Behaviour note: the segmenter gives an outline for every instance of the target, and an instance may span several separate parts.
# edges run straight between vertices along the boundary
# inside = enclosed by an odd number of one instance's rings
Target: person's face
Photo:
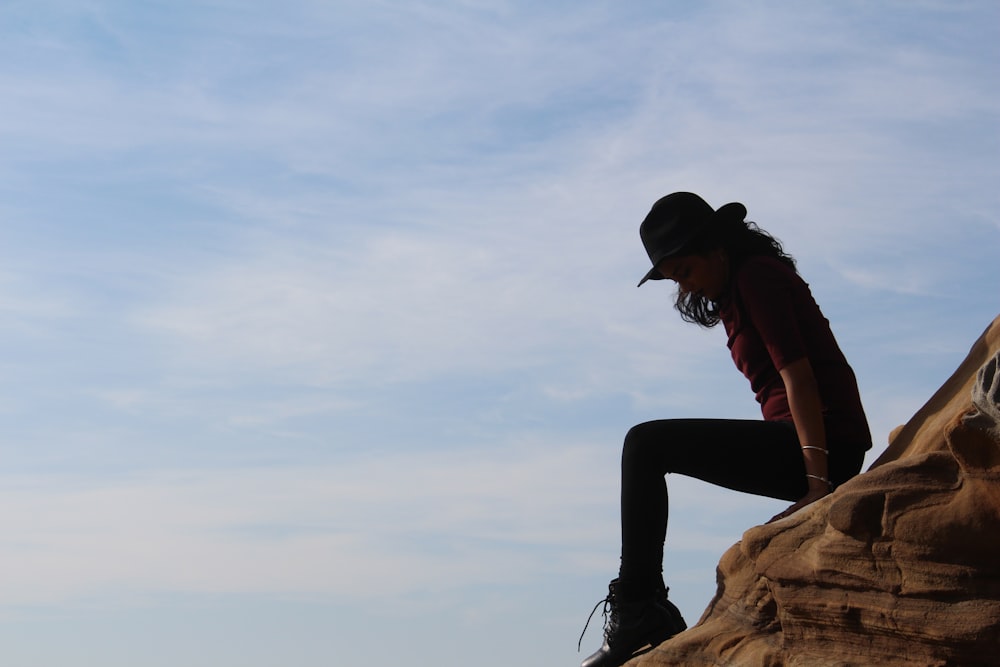
[[[728,285],[728,265],[724,251],[714,251],[703,255],[690,255],[667,258],[658,263],[656,267],[663,277],[676,282],[682,292],[697,294],[715,302],[724,294]]]

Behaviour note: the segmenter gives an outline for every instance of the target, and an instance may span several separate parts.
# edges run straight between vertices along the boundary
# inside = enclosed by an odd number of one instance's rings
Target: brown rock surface
[[[954,374],[907,424],[893,431],[888,448],[867,471],[822,500],[781,521],[752,528],[724,554],[718,566],[718,591],[697,625],[630,663],[629,667],[736,665],[742,666],[945,665],[960,667],[1000,664],[1000,348],[1000,316],[980,338]]]

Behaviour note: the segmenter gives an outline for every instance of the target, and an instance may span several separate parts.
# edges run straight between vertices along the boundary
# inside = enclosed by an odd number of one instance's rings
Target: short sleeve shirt
[[[828,440],[870,449],[871,436],[853,371],[839,347],[828,322],[815,301],[808,286],[795,270],[777,259],[760,256],[746,259],[737,269],[727,300],[721,305],[720,316],[728,336],[728,345],[737,368],[747,377],[760,405],[764,419],[770,421],[793,421],[786,393],[779,371],[793,362],[807,357],[816,377],[823,406],[824,419]]]

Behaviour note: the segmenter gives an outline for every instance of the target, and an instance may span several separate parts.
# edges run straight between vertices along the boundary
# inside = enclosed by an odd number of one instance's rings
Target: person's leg
[[[637,425],[628,432],[623,449],[621,491],[622,551],[620,578],[623,592],[628,597],[662,583],[661,574],[669,504],[664,474],[677,473],[735,490],[793,501],[803,496],[807,491],[804,464],[794,429],[791,424],[745,420],[680,419],[653,421]]]
[[[661,572],[668,510],[665,474],[674,472],[739,491],[793,501],[804,496],[808,488],[801,450],[792,424],[743,420],[657,420],[636,426],[627,434],[622,457],[622,556],[620,576],[612,581],[605,602],[611,611],[602,647],[584,661],[582,667],[618,667],[646,646],[654,646],[687,628],[679,611],[668,599]],[[831,451],[830,474],[836,484],[859,472],[864,454],[839,457]]]
[[[665,473],[676,472],[739,490],[781,497],[800,497],[806,490],[804,467],[793,427],[757,421],[697,420],[662,420],[638,425],[630,430],[625,440],[622,458],[622,557],[619,577],[611,582],[607,599],[611,612],[602,647],[583,662],[582,667],[618,667],[646,646],[654,646],[687,628],[679,610],[668,600],[661,574],[668,508]],[[796,461],[800,474],[790,475],[781,471],[795,468]]]

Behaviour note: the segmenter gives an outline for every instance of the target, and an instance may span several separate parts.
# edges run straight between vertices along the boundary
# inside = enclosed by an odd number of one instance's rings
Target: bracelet
[[[830,483],[828,479],[824,477],[807,473],[805,477],[815,479],[823,482],[829,485]]]
[[[801,446],[801,449],[806,450],[815,450],[823,452],[824,454],[828,454],[828,450],[824,448],[823,448],[815,446],[804,445],[806,446]]]

